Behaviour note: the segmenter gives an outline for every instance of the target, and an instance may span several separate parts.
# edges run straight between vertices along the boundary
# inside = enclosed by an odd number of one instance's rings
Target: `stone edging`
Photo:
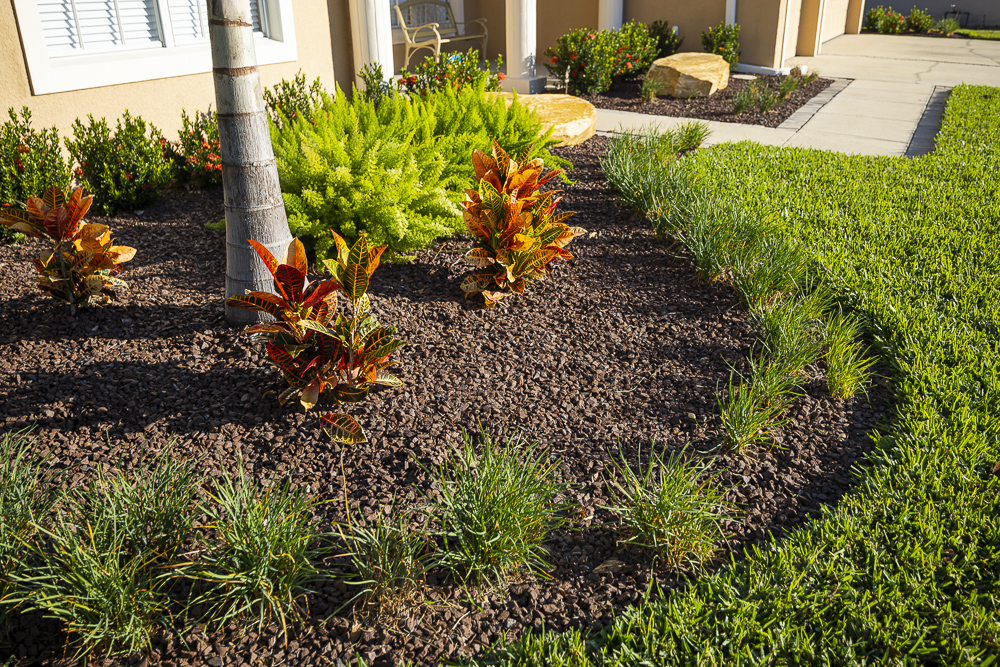
[[[798,131],[824,106],[851,83],[854,79],[835,79],[829,86],[807,102],[779,125],[776,129]]]

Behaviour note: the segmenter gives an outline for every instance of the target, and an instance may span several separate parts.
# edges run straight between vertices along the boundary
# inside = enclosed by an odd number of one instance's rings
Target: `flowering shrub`
[[[645,72],[658,54],[657,40],[643,23],[631,21],[618,30],[600,31],[578,29],[560,37],[555,47],[549,47],[546,51],[548,62],[544,64],[551,74],[565,81],[568,92],[580,94],[596,94],[606,91],[613,82],[636,77]]]
[[[182,110],[182,128],[180,132],[179,153],[176,168],[178,179],[190,188],[199,189],[222,183],[220,147],[216,114],[212,112],[195,112],[193,118],[189,118],[185,110]]]
[[[155,201],[171,179],[172,169],[169,146],[156,127],[137,117],[132,117],[126,109],[112,134],[104,118],[97,120],[88,114],[89,124],[85,126],[79,119],[75,120],[72,127],[75,139],[65,139],[66,146],[78,166],[73,173],[86,189],[97,198],[104,213],[110,215],[143,207]]]
[[[456,90],[469,86],[476,86],[481,80],[485,80],[485,91],[490,92],[499,91],[505,76],[500,70],[503,63],[502,56],[498,56],[495,66],[495,72],[491,67],[490,62],[486,60],[486,71],[480,70],[478,65],[479,59],[478,50],[471,49],[465,53],[454,53],[440,54],[439,58],[429,56],[421,63],[417,65],[412,73],[404,67],[401,71],[397,83],[400,89],[411,95],[425,95],[431,91],[437,91],[449,86]]]
[[[270,120],[280,129],[289,127],[301,116],[310,119],[313,109],[322,103],[328,97],[318,77],[307,87],[305,74],[300,70],[291,82],[284,79],[270,89],[265,89],[263,95]]]
[[[880,5],[867,10],[862,28],[885,34],[897,34],[906,29],[906,19],[903,15]]]
[[[914,7],[906,19],[905,28],[916,33],[927,33],[935,28],[936,22],[926,10],[920,10]]]
[[[11,119],[0,126],[0,208],[23,204],[35,193],[41,191],[51,182],[63,188],[69,183],[70,177],[68,165],[62,156],[57,132],[55,128],[36,130],[31,127],[31,112],[24,106],[19,117],[12,107],[7,111]],[[10,235],[6,227],[0,229],[0,237]]]
[[[720,23],[719,25],[710,27],[706,32],[702,33],[702,43],[705,52],[722,56],[730,65],[730,69],[735,70],[738,65],[740,52],[739,45],[740,26],[736,24],[730,24]]]

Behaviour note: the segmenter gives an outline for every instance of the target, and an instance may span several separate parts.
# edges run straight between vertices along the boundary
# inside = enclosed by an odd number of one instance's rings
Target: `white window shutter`
[[[162,42],[156,12],[156,5],[155,0],[116,0],[125,44],[129,48],[145,48],[162,47]]]
[[[253,32],[266,35],[267,31],[264,28],[266,24],[266,4],[262,5],[268,0],[250,0],[251,16],[252,18]]]
[[[181,45],[208,41],[207,19],[206,15],[207,9],[204,2],[197,0],[169,0],[169,10],[175,44]]]
[[[132,49],[161,47],[162,43],[154,0],[68,0],[37,0],[47,49],[52,56],[102,52],[124,48]]]
[[[48,53],[54,56],[71,54],[79,50],[80,46],[76,20],[70,0],[38,0],[38,5],[45,44]]]

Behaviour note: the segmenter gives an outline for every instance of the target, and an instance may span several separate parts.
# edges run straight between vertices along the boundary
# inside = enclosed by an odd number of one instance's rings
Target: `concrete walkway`
[[[826,77],[836,79],[835,83],[776,128],[708,121],[712,133],[708,144],[747,140],[769,145],[811,147],[853,154],[909,156],[924,154],[931,151],[949,89],[961,83],[1000,86],[1000,41],[948,39],[909,36],[845,35],[823,44],[822,55],[813,58],[797,57],[790,59],[785,65],[804,65]],[[597,109],[597,131],[602,134],[651,126],[667,129],[688,120],[675,118]]]

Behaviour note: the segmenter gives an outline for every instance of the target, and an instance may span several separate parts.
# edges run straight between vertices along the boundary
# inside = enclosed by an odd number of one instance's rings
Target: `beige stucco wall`
[[[818,55],[820,50],[820,21],[825,5],[825,0],[801,0],[801,16],[797,40],[796,55],[812,57]]]
[[[592,28],[596,30],[598,23],[598,0],[537,0],[537,27],[536,34],[537,56],[539,65],[537,73],[541,76],[547,75],[548,70],[540,64],[549,62],[545,55],[546,48],[555,47],[559,37],[575,29]]]
[[[29,107],[37,127],[55,125],[63,136],[67,136],[74,118],[85,118],[88,113],[98,117],[106,117],[112,125],[125,109],[156,125],[168,138],[175,138],[181,125],[180,110],[205,110],[215,102],[212,75],[208,73],[43,95],[32,95],[26,66],[11,2],[0,2],[0,109]],[[284,78],[291,79],[301,68],[310,80],[319,77],[325,86],[332,90],[334,82],[334,69],[331,54],[331,37],[327,0],[293,0],[293,12],[299,61],[262,66],[261,71],[262,84],[269,87]]]
[[[784,28],[785,42],[783,51],[780,55],[783,61],[795,56],[797,51],[797,44],[800,25],[802,4],[802,0],[787,0],[785,3],[785,10],[788,16],[784,18]]]
[[[624,0],[624,8],[623,17],[625,21],[633,19],[649,24],[657,20],[667,20],[671,26],[678,26],[678,35],[684,39],[681,50],[685,52],[702,52],[701,34],[711,26],[719,24],[725,20],[726,0],[700,0],[696,2],[689,0]]]
[[[781,47],[781,39],[784,26],[784,6],[788,0],[745,0],[737,3],[736,21],[741,27],[740,41],[741,47],[740,62],[765,67],[780,67]]]
[[[822,29],[821,42],[825,42],[845,33],[848,12],[849,0],[826,0]]]

